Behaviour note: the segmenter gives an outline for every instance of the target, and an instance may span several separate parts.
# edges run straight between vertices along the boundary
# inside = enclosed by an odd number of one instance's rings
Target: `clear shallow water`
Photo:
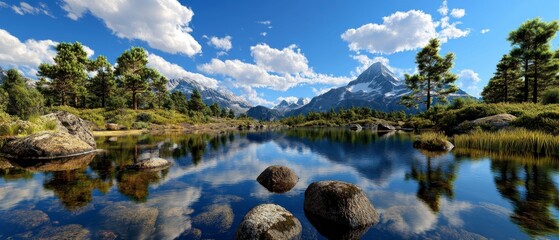
[[[324,239],[306,218],[303,209],[304,191],[311,182],[322,180],[340,180],[356,184],[362,188],[380,213],[380,223],[370,228],[362,239],[484,239],[522,239],[538,237],[559,238],[559,160],[506,157],[488,157],[483,154],[458,151],[440,156],[413,149],[409,134],[379,134],[329,129],[331,130],[299,130],[212,135],[181,135],[122,137],[116,139],[98,138],[98,147],[107,150],[94,157],[43,165],[5,168],[9,165],[0,160],[0,239],[9,238],[54,237],[58,234],[92,238],[117,237],[123,239],[151,238],[155,239],[196,238],[232,239],[241,220],[252,207],[262,203],[277,203],[293,213],[303,224],[303,239]],[[295,188],[284,194],[270,193],[254,179],[267,167],[276,164],[289,166],[301,177]],[[167,170],[142,172],[126,170],[135,160],[147,155],[154,155],[171,160],[174,164]],[[52,171],[61,168],[65,171]]]

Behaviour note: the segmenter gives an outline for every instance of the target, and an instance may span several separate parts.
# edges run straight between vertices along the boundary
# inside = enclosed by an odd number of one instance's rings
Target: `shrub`
[[[414,143],[414,147],[423,149],[436,151],[445,150],[449,150],[451,149],[447,149],[447,145],[448,141],[447,136],[440,132],[423,132],[419,136]]]
[[[559,102],[559,88],[552,88],[547,90],[546,89],[543,93],[542,98],[542,103],[545,104],[558,104]]]
[[[132,124],[132,128],[135,129],[149,129],[151,125],[151,124],[147,122],[135,122]]]
[[[530,114],[522,116],[516,119],[513,123],[514,126],[521,127],[531,130],[538,130],[546,132],[553,134],[559,134],[559,112],[546,111],[538,114]]]
[[[153,121],[153,117],[151,113],[147,112],[142,112],[137,115],[136,120],[142,122],[151,122]]]

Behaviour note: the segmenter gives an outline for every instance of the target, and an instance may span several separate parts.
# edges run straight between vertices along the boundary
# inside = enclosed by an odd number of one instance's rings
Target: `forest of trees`
[[[508,54],[503,55],[496,67],[496,72],[487,85],[483,90],[482,95],[484,102],[491,103],[503,102],[508,103],[522,102],[545,103],[557,103],[556,96],[558,95],[559,79],[559,49],[552,51],[551,41],[559,30],[559,24],[557,21],[545,22],[538,18],[524,22],[517,30],[511,31],[507,39],[511,44],[512,48]]]
[[[99,56],[95,59],[88,59],[86,52],[80,42],[74,43],[61,43],[56,46],[56,54],[53,64],[44,63],[39,66],[38,79],[34,87],[25,80],[16,69],[8,69],[6,79],[0,89],[0,108],[10,114],[25,119],[32,115],[40,114],[41,107],[64,106],[69,106],[77,108],[105,108],[109,110],[126,108],[139,109],[164,109],[175,110],[183,114],[202,114],[206,116],[235,118],[235,114],[232,109],[221,108],[216,104],[209,106],[203,103],[201,93],[195,89],[188,100],[185,94],[179,91],[169,92],[167,88],[168,80],[156,70],[147,66],[147,53],[143,48],[133,47],[125,51],[117,58],[115,67],[109,62],[105,56]]]

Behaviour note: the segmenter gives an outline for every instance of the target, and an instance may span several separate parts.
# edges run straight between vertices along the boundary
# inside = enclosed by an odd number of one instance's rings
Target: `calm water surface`
[[[106,238],[133,239],[145,238],[162,239],[194,239],[198,238],[232,239],[241,220],[252,207],[264,203],[277,203],[293,213],[303,224],[303,239],[325,239],[307,219],[303,211],[304,191],[311,182],[322,180],[340,180],[356,184],[362,188],[380,213],[380,223],[370,228],[362,239],[502,239],[559,238],[559,160],[495,156],[491,157],[486,154],[456,151],[440,155],[413,150],[410,134],[382,134],[329,129],[331,130],[291,130],[276,132],[235,133],[216,135],[183,135],[141,136],[97,139],[98,147],[105,150],[99,155],[46,164],[24,166],[0,160],[0,239],[46,237],[58,238],[57,234],[98,239]],[[270,193],[254,179],[267,167],[276,164],[289,166],[301,177],[295,188],[284,194]],[[132,171],[125,168],[138,160],[150,156],[158,156],[172,161],[173,165],[168,170],[154,171]]]

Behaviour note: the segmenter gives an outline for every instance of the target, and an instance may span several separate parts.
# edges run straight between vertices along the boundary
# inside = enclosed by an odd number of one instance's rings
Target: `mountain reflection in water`
[[[0,159],[0,227],[0,238],[29,238],[60,234],[101,238],[109,236],[125,239],[132,238],[181,239],[204,238],[229,239],[234,237],[236,227],[251,208],[262,203],[277,203],[293,213],[303,224],[303,239],[324,239],[306,217],[303,210],[304,191],[311,182],[322,180],[339,180],[354,183],[363,189],[380,213],[380,223],[367,230],[361,238],[419,239],[428,238],[452,239],[517,238],[557,238],[559,231],[558,162],[554,159],[545,159],[508,156],[494,156],[488,153],[458,150],[448,153],[423,152],[412,148],[412,135],[405,133],[378,133],[366,131],[355,132],[338,129],[294,129],[274,132],[247,132],[212,135],[205,134],[128,136],[115,138],[103,137],[97,139],[98,148],[103,149],[99,154],[45,163],[34,163]],[[290,191],[283,194],[270,193],[255,180],[259,173],[270,165],[287,165],[299,175],[299,183]],[[158,157],[170,160],[174,164],[168,169],[150,171],[133,170],[128,167],[139,161],[151,157]]]

